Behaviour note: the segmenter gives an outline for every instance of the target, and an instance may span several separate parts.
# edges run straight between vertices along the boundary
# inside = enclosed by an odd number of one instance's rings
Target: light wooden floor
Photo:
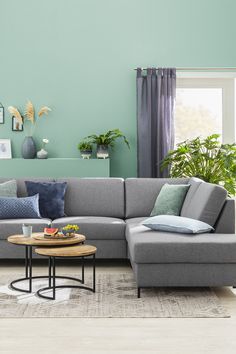
[[[222,302],[229,310],[232,318],[226,319],[129,319],[83,319],[79,318],[57,319],[0,319],[0,354],[63,354],[72,354],[76,353],[97,354],[127,353],[140,354],[150,353],[167,354],[206,354],[210,353],[219,354],[236,354],[236,291],[233,293],[231,288],[221,288],[216,291]],[[112,272],[129,271],[129,266],[118,264],[113,265],[101,264],[97,266],[99,272]],[[0,264],[0,275],[8,273],[22,272],[22,266],[18,265]],[[75,273],[75,266],[66,266],[66,272]],[[43,272],[44,266],[38,266],[36,271]],[[63,265],[60,270],[65,271]]]

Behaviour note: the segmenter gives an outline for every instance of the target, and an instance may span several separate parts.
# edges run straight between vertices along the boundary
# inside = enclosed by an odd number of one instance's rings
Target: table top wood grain
[[[36,253],[43,256],[56,257],[79,257],[93,255],[96,253],[97,249],[95,246],[89,245],[76,245],[74,246],[61,247],[53,248],[52,247],[46,248],[48,247],[42,248],[37,248],[35,249],[35,253]]]
[[[22,235],[15,235],[9,236],[7,240],[11,243],[16,245],[31,246],[61,246],[72,245],[80,243],[85,241],[86,237],[83,235],[79,234],[75,234],[75,238],[61,239],[48,239],[44,238],[44,234],[42,233],[33,233],[31,237],[25,237]]]

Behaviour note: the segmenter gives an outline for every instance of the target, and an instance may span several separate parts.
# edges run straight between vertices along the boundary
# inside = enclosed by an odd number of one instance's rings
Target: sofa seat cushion
[[[81,229],[77,232],[85,235],[87,240],[91,239],[94,240],[98,239],[102,240],[119,239],[125,239],[125,229],[126,225],[124,220],[118,218],[90,216],[86,216],[82,217],[66,217],[54,220],[52,223],[52,227],[61,228],[68,224],[74,224],[78,225]]]
[[[169,232],[153,231],[149,229],[141,224],[143,217],[138,220],[127,220],[126,236],[129,252],[132,262],[139,263],[236,263],[236,234],[223,234],[207,233],[198,235],[178,234]]]
[[[16,234],[22,234],[22,224],[28,224],[33,226],[33,232],[43,232],[44,228],[49,226],[51,224],[51,220],[49,219],[3,219],[1,220],[0,221],[0,240],[6,240],[8,236]]]

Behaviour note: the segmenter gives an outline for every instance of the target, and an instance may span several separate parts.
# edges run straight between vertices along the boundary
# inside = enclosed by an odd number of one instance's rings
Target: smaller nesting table
[[[61,247],[53,248],[47,248],[49,247],[41,248],[36,248],[35,253],[39,255],[48,257],[49,259],[48,277],[49,283],[48,287],[45,287],[38,290],[37,293],[38,296],[46,299],[55,300],[56,296],[56,289],[61,288],[77,288],[89,290],[95,293],[95,256],[97,248],[91,245],[76,245],[74,246]],[[74,278],[69,278],[73,280],[80,282],[84,285],[84,258],[89,256],[93,256],[93,283],[92,287],[81,285],[56,285],[56,278],[58,278],[56,275],[56,258],[82,258],[82,280]],[[46,295],[42,293],[49,290],[52,290],[52,296]],[[70,279],[67,277],[58,277],[61,278]]]

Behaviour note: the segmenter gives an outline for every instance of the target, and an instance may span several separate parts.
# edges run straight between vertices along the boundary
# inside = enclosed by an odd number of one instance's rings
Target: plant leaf
[[[48,114],[51,110],[49,107],[45,106],[44,106],[39,110],[38,115],[40,117],[41,117],[45,114],[48,115]]]
[[[30,120],[32,124],[34,124],[35,118],[34,108],[32,102],[30,101],[28,101],[26,105],[25,116],[26,116],[28,120]]]

